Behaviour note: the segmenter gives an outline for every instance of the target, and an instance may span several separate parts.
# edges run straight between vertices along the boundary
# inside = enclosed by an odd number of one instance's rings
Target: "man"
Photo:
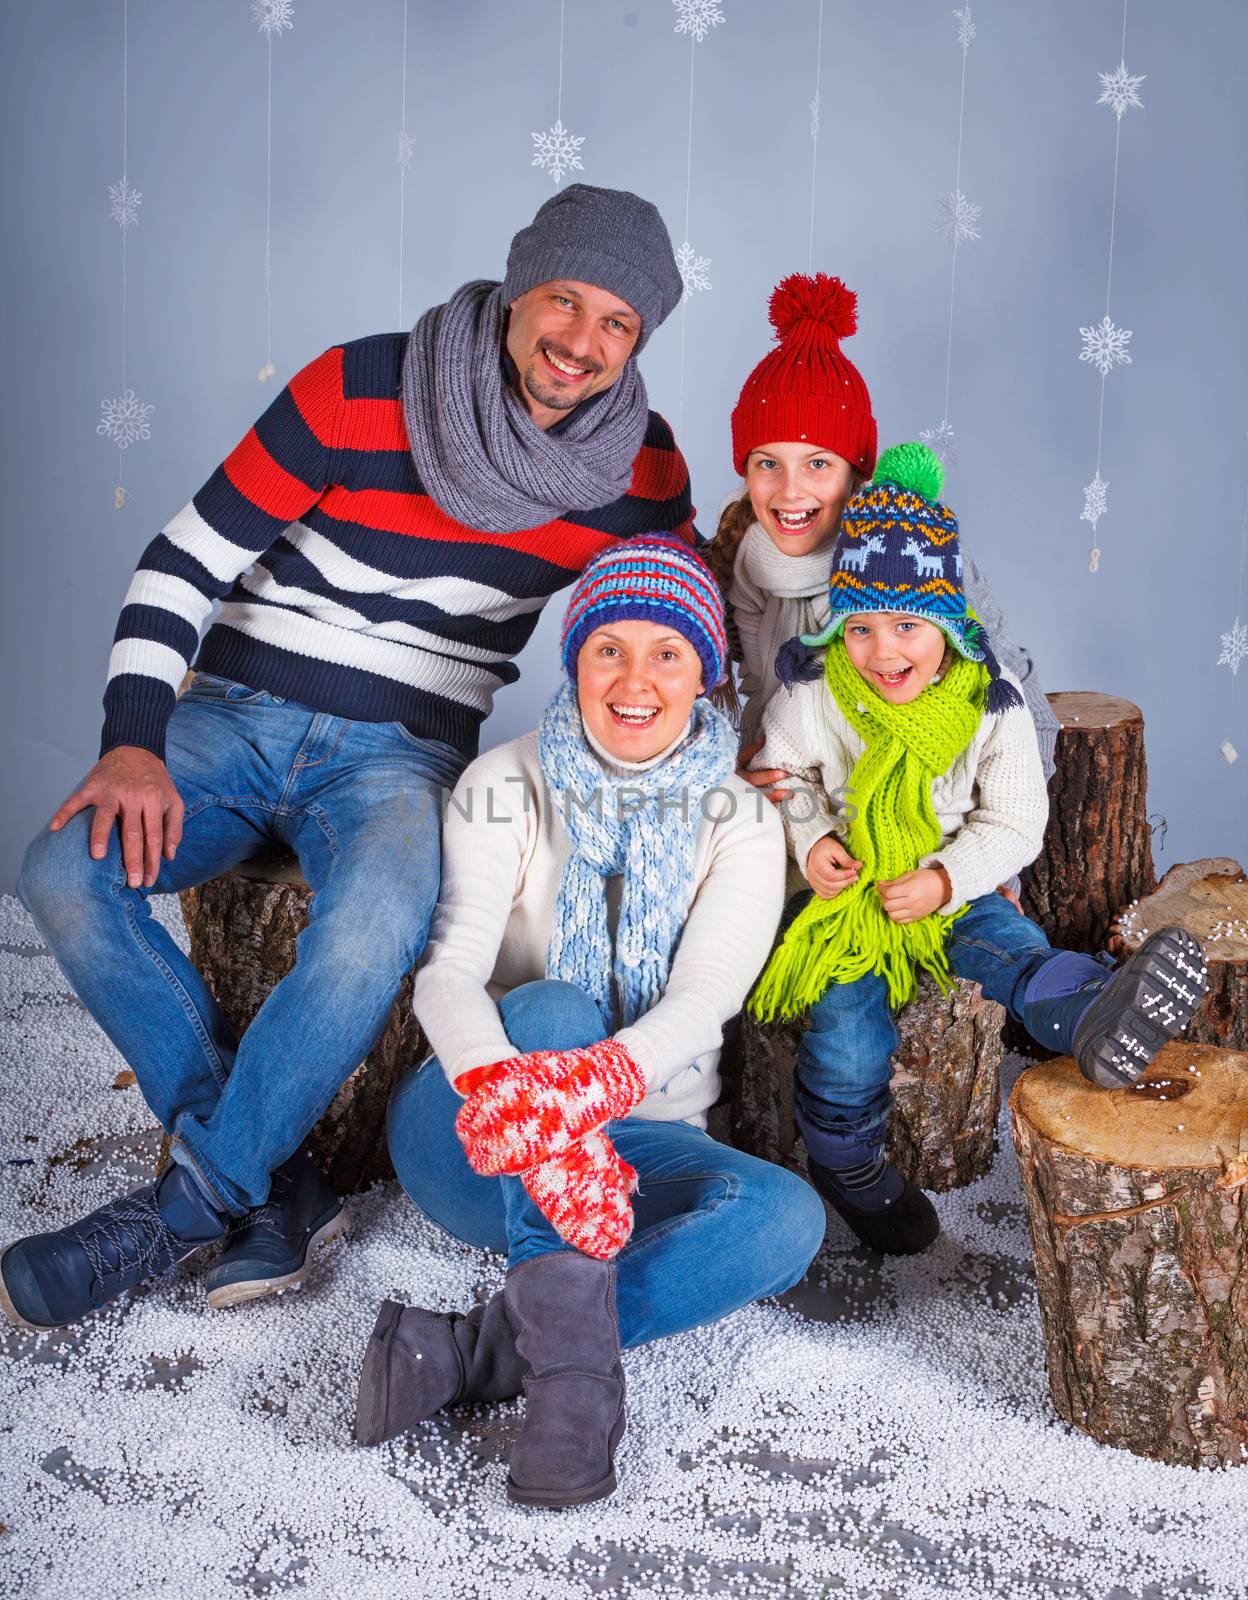
[[[172,1137],[174,1161],[162,1177],[66,1228],[16,1241],[0,1258],[0,1303],[17,1324],[40,1329],[73,1321],[230,1231],[209,1279],[209,1303],[230,1304],[300,1280],[312,1244],[341,1228],[340,1202],[299,1147],[341,1084],[374,1044],[402,978],[421,954],[438,889],[440,797],[477,750],[479,727],[550,595],[573,580],[593,554],[633,534],[663,529],[694,540],[687,470],[667,424],[650,411],[635,357],[683,292],[667,232],[655,208],[632,194],[575,184],[548,201],[512,242],[504,283],[472,281],[422,317],[410,336],[384,335],[332,348],[300,372],[196,496],[147,548],[125,601],[110,664],[101,759],[27,851],[18,891],[78,995],[135,1071],[148,1104]],[[275,841],[294,849],[315,896],[294,966],[237,1042],[199,974],[150,915],[147,897],[204,882]],[[174,698],[214,600],[221,610],[199,649],[192,687]]]

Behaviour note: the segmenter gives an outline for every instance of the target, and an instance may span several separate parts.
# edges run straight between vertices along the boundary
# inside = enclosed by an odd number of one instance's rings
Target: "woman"
[[[784,844],[778,813],[735,773],[736,734],[706,696],[725,674],[723,603],[707,567],[679,540],[645,536],[602,554],[574,587],[561,632],[565,683],[536,732],[478,758],[461,777],[446,821],[442,890],[426,962],[417,979],[414,1007],[436,1055],[400,1083],[389,1110],[389,1143],[396,1171],[415,1204],[459,1239],[509,1254],[505,1290],[465,1316],[383,1304],[364,1359],[355,1427],[361,1443],[380,1443],[448,1405],[526,1394],[526,1422],[510,1456],[509,1494],[520,1503],[561,1507],[604,1497],[615,1489],[613,1454],[625,1427],[621,1349],[717,1319],[799,1280],[822,1240],[826,1221],[818,1197],[793,1174],[715,1142],[705,1131],[706,1113],[717,1097],[722,1026],[739,1010],[771,947],[783,900]]]

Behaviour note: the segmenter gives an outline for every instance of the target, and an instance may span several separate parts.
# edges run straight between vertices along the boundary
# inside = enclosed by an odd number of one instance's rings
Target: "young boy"
[[[924,1193],[889,1165],[883,1153],[895,1032],[891,1013],[914,996],[919,966],[946,988],[951,974],[977,982],[1045,1047],[1074,1055],[1085,1077],[1105,1088],[1128,1086],[1190,1021],[1208,985],[1200,943],[1180,927],[1159,930],[1116,971],[1112,958],[1053,949],[1042,930],[994,890],[1038,855],[1049,811],[1035,731],[1015,678],[998,665],[987,636],[965,603],[956,517],[939,500],[944,470],[930,449],[914,443],[895,446],[880,458],[873,482],[848,502],[831,558],[829,626],[781,646],[776,670],[792,692],[775,694],[767,709],[756,767],[787,769],[819,795],[795,793],[782,809],[791,850],[813,893],[773,955],[749,1004],[761,1019],[811,1014],[797,1062],[796,1117],[806,1144],[812,1182],[865,1243],[886,1253],[915,1253],[940,1232],[936,1212]],[[827,798],[838,791],[850,797],[843,818]]]

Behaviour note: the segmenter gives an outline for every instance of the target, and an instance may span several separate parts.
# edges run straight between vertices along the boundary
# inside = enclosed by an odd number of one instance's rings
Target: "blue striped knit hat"
[[[872,482],[847,502],[833,550],[829,592],[831,619],[824,631],[788,640],[777,656],[777,674],[786,684],[820,675],[809,656],[839,638],[849,615],[891,611],[917,616],[938,626],[952,645],[965,659],[986,665],[990,678],[986,709],[994,712],[1022,702],[1015,688],[1003,680],[987,634],[968,606],[963,583],[958,523],[951,509],[939,501],[944,475],[943,464],[930,448],[918,441],[892,446],[880,456]]]
[[[588,564],[572,591],[561,628],[561,660],[566,674],[575,683],[579,650],[593,631],[614,621],[634,619],[666,624],[686,637],[697,653],[703,669],[704,693],[723,682],[728,651],[724,607],[719,588],[708,566],[678,537],[645,534],[625,540],[598,555]]]

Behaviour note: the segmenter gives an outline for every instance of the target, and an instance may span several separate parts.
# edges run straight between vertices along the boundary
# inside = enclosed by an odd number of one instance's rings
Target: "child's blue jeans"
[[[830,985],[813,1009],[798,1054],[795,1091],[797,1118],[810,1154],[827,1167],[845,1167],[877,1153],[883,1144],[891,1103],[892,1056],[899,1043],[884,978],[870,973],[854,982]],[[979,983],[984,996],[1000,1003],[1044,1045],[1058,1052],[1070,1051],[1077,1020],[1108,977],[1105,965],[1096,959],[1052,948],[1042,929],[996,892],[972,900],[966,913],[951,926],[945,947],[954,975]]]

